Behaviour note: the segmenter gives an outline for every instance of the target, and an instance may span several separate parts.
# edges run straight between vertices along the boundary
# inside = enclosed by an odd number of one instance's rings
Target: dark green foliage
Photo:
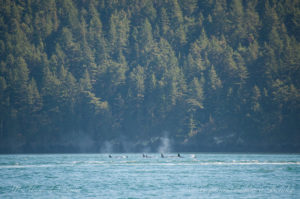
[[[168,135],[177,150],[244,151],[300,151],[300,1],[268,0],[264,1],[220,0],[126,0],[119,1],[103,0],[99,1],[67,0],[28,0],[24,1],[0,0],[0,152],[68,152],[89,151],[98,152],[106,141],[114,143],[117,151],[127,150],[122,145],[122,140],[130,141],[132,150],[155,149],[159,138]],[[90,140],[87,146],[82,140]]]

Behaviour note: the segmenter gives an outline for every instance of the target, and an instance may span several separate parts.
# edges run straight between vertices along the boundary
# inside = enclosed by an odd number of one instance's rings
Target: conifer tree
[[[215,90],[222,87],[222,83],[220,79],[218,77],[213,65],[212,65],[210,70],[209,73],[210,84],[212,89]]]

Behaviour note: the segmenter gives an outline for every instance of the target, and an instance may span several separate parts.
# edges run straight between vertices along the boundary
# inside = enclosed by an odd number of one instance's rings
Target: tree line
[[[300,2],[291,0],[243,1],[239,0],[86,0],[0,0],[0,152],[5,153],[32,152],[99,152],[105,143],[110,142],[116,151],[138,151],[146,149],[154,151],[159,142],[159,138],[167,136],[174,145],[174,150],[189,151],[261,151],[300,152],[300,128]]]

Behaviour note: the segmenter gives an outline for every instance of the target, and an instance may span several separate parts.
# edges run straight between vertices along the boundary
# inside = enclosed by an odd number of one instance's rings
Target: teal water
[[[112,159],[106,154],[52,154],[50,155],[0,155],[0,198],[300,198],[300,155],[286,154],[275,155],[259,154],[181,154],[184,158],[177,158],[175,154],[165,154],[166,158],[161,158],[159,154],[147,154],[151,158],[143,158],[141,154],[112,154]]]

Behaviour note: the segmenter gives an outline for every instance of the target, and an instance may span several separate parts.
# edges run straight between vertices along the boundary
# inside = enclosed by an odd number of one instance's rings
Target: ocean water
[[[160,154],[147,154],[149,158],[143,158],[141,154],[111,154],[113,158],[109,158],[109,154],[53,154],[49,155],[0,155],[0,198],[300,198],[300,154],[294,154],[181,154],[182,158],[178,158],[176,154],[164,154],[166,158],[161,158]]]

